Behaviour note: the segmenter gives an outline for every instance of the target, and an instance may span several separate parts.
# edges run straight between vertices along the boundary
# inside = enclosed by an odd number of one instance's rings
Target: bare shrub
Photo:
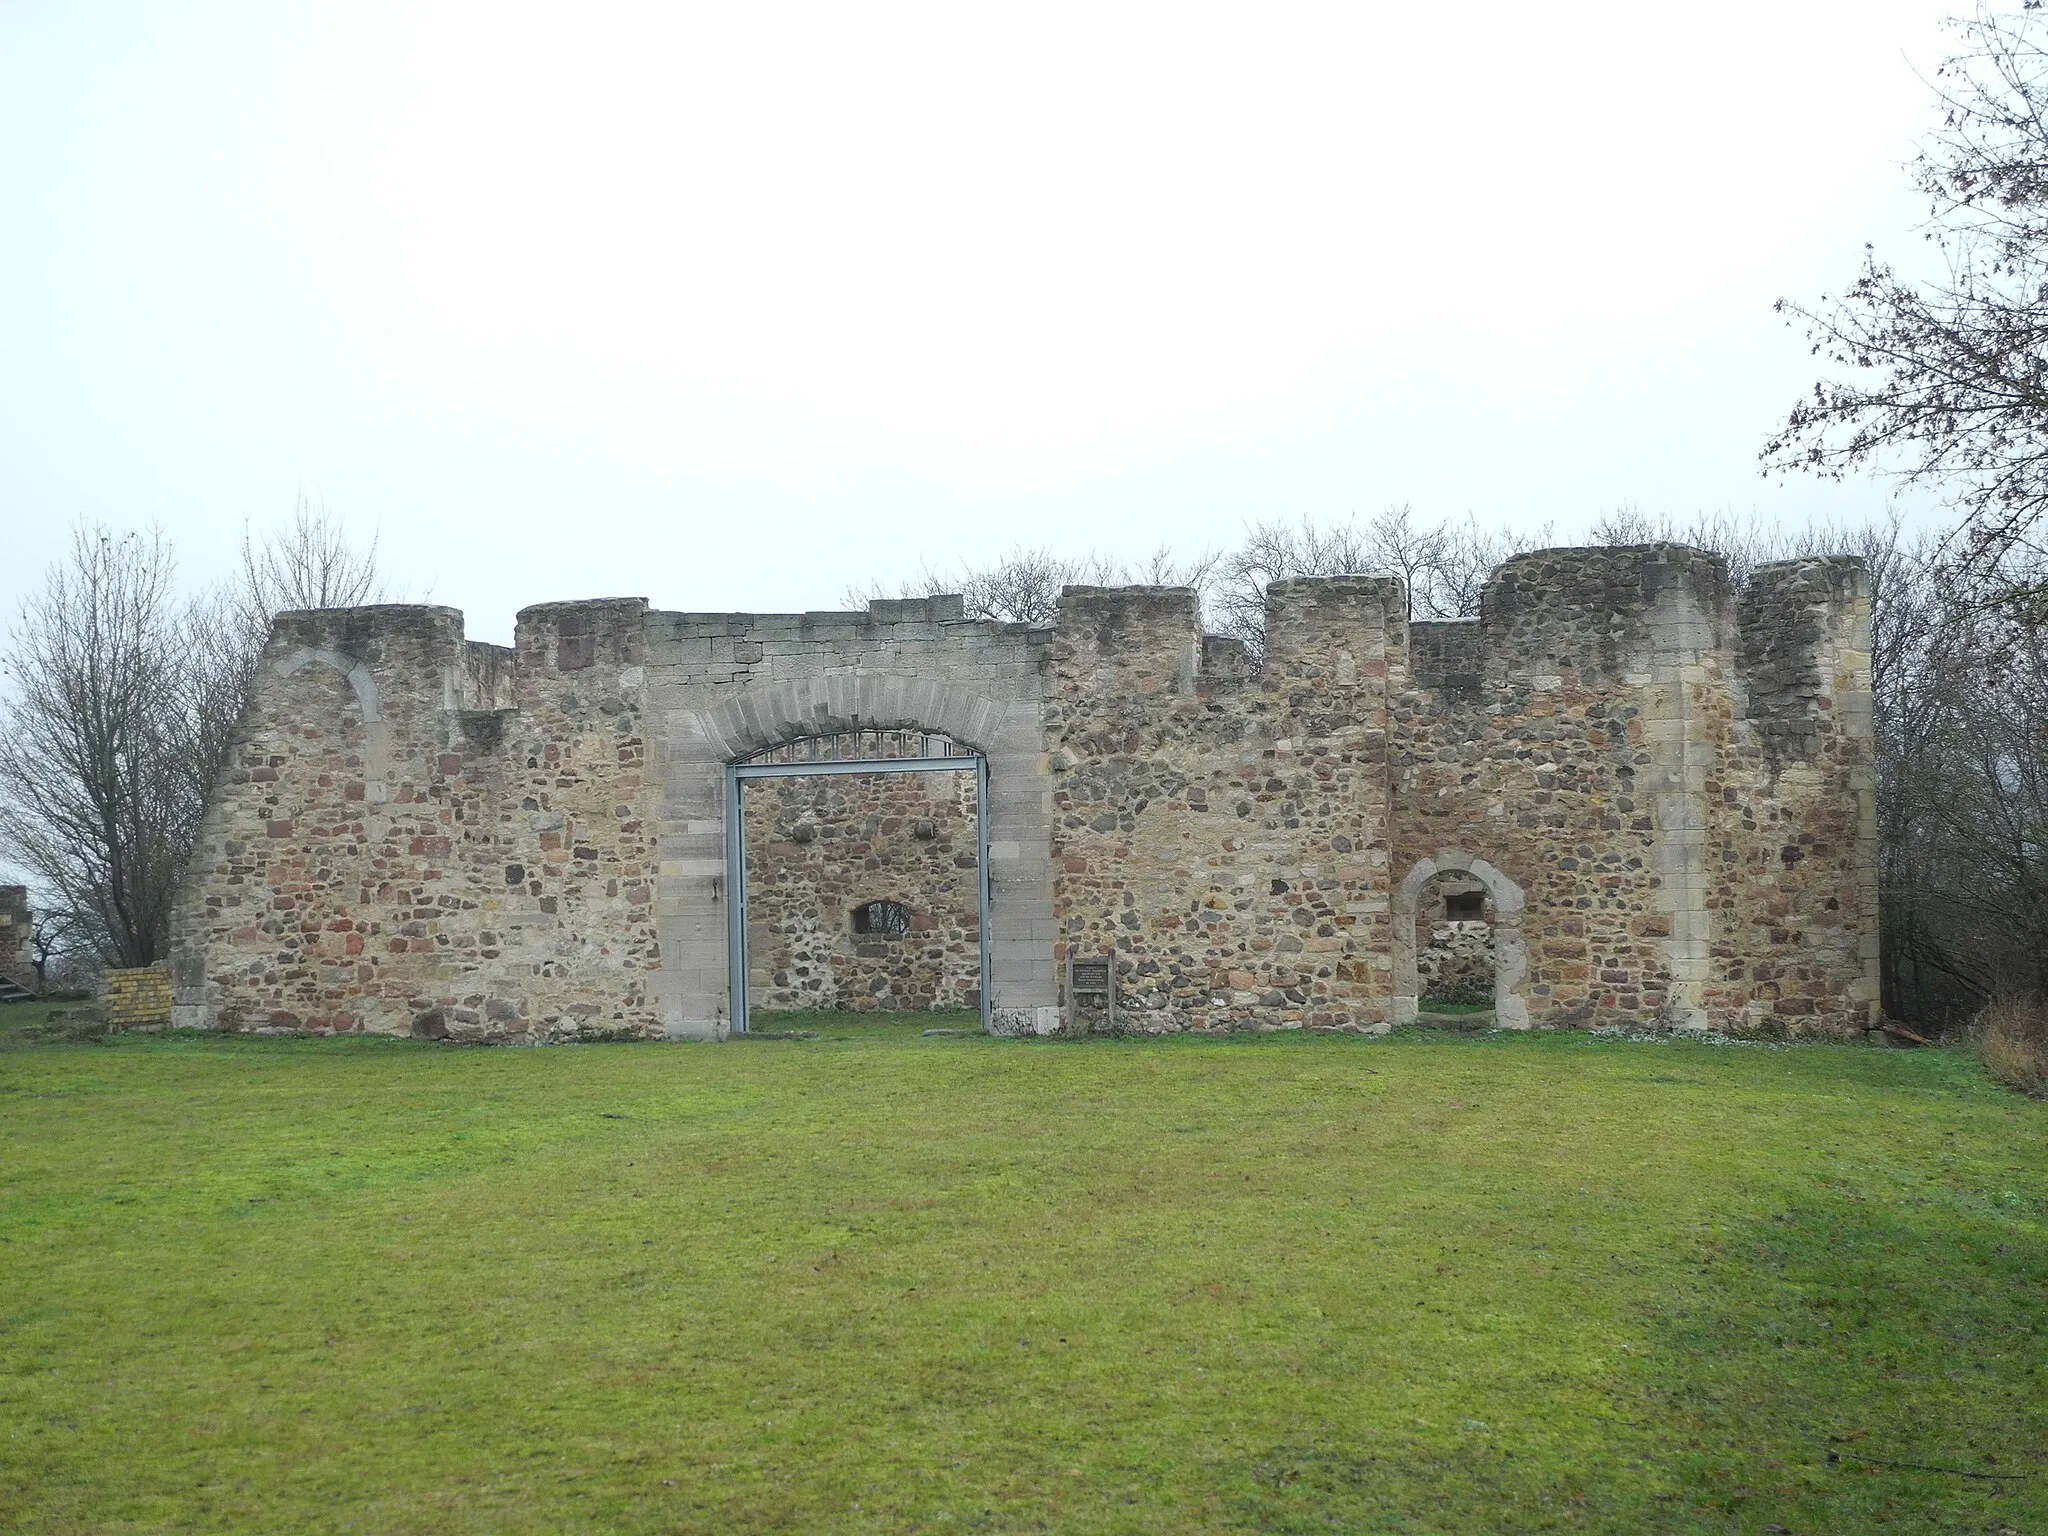
[[[1995,1078],[2020,1091],[2035,1096],[2048,1097],[2048,1000],[2007,996],[1996,999],[1985,1009],[1980,1021],[1980,1050],[1987,1069]]]

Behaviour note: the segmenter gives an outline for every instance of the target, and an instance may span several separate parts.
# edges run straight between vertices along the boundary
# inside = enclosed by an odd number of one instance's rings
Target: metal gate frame
[[[725,810],[727,863],[729,990],[729,1021],[732,1034],[747,1033],[749,1015],[744,820],[740,786],[746,781],[767,778],[915,772],[975,772],[977,797],[977,878],[979,913],[980,1015],[983,1032],[989,1032],[991,1014],[991,978],[988,801],[989,773],[985,755],[964,755],[954,757],[845,760],[803,763],[738,763],[726,765]]]

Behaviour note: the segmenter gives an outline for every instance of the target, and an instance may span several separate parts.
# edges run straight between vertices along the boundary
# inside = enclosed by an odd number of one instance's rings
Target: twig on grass
[[[1827,1462],[1832,1465],[1844,1458],[1883,1468],[1898,1470],[1915,1470],[1989,1480],[2023,1480],[2031,1478],[2032,1472],[1997,1473],[1868,1457],[1852,1452],[1828,1449]]]

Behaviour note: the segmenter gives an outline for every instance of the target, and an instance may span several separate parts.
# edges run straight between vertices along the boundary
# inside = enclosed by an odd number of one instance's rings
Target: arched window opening
[[[855,905],[852,914],[852,929],[855,934],[865,936],[899,937],[909,933],[911,925],[911,916],[907,907],[900,903],[888,900],[877,900]]]

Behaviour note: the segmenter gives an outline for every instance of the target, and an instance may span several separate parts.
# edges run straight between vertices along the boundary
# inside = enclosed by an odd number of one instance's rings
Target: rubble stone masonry
[[[971,762],[958,771],[764,779],[746,784],[749,1001],[756,1009],[895,1010],[970,1009],[979,1007],[980,975],[977,816]],[[879,901],[905,908],[904,932],[857,932],[857,909]]]
[[[988,760],[990,1024],[1000,1034],[1087,1028],[1061,991],[1067,959],[1114,958],[1118,1026],[1145,1029],[1384,1028],[1415,1016],[1420,911],[1443,875],[1482,887],[1492,927],[1495,1019],[1504,1026],[1622,1024],[1839,1037],[1866,1030],[1876,1007],[1875,817],[1866,574],[1852,558],[1767,565],[1738,593],[1718,558],[1677,545],[1526,553],[1494,573],[1477,620],[1411,624],[1393,578],[1347,577],[1275,583],[1261,657],[1202,631],[1196,595],[1181,588],[1069,588],[1049,629],[968,621],[956,597],[873,603],[865,613],[715,615],[654,612],[636,598],[524,610],[512,649],[467,642],[452,609],[397,606],[279,616],[227,778],[211,808],[173,922],[177,1022],[194,1028],[395,1032],[503,1042],[618,1037],[720,1038],[728,1032],[727,767],[794,741],[853,730],[931,730]],[[887,775],[746,783],[751,974],[757,1004],[953,1005],[971,982],[972,804],[896,805],[972,776],[886,784]],[[852,904],[883,898],[925,914],[931,963],[841,944]]]
[[[33,942],[33,920],[26,887],[19,885],[0,885],[0,978],[12,983],[18,989],[33,992],[36,987]]]

